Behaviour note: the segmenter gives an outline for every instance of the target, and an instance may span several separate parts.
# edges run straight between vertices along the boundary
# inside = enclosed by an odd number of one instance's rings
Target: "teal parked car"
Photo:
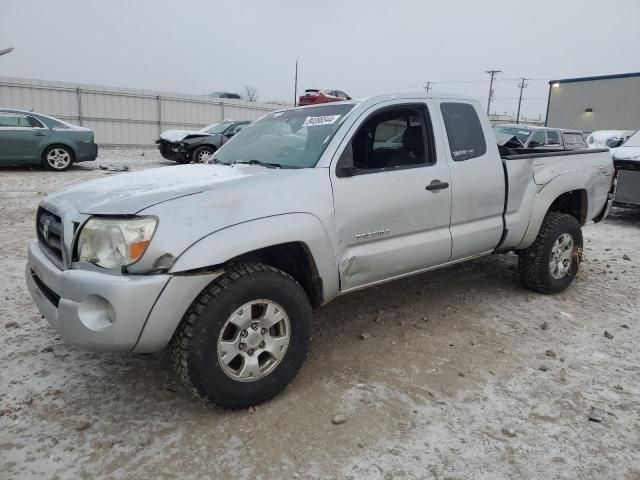
[[[73,125],[58,119],[37,113],[10,109],[0,109],[0,165],[40,165],[50,170],[63,171],[69,168],[74,162],[93,161],[97,158],[98,148],[94,141],[94,132],[90,129]]]

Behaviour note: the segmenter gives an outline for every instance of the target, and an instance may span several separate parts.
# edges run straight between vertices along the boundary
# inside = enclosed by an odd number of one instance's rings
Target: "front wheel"
[[[312,311],[308,298],[299,284],[284,272],[262,264],[243,264],[229,267],[225,274],[210,284],[191,305],[172,339],[172,357],[173,365],[183,382],[205,401],[227,408],[244,408],[264,402],[280,392],[293,380],[306,358],[310,341]]]
[[[202,146],[197,148],[193,151],[192,158],[193,163],[207,163],[213,155],[215,151],[212,147],[206,146]]]
[[[555,293],[565,290],[572,282],[577,275],[582,257],[583,240],[581,226],[573,216],[567,214],[555,212],[548,212],[543,222],[535,242],[525,250],[519,252],[519,274],[522,284],[529,289],[542,293]]]

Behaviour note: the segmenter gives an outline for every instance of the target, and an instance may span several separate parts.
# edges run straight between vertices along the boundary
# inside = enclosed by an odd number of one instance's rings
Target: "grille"
[[[36,222],[37,236],[42,246],[56,259],[61,263],[63,259],[62,251],[63,247],[63,231],[62,222],[60,217],[42,208],[38,208]]]
[[[615,196],[615,201],[619,203],[640,205],[640,171],[636,171],[618,170],[618,181]]]

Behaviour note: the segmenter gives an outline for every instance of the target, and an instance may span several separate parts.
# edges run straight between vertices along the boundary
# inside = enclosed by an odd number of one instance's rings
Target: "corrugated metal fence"
[[[161,131],[172,129],[195,130],[224,119],[245,120],[255,120],[266,113],[284,107],[271,104],[264,104],[227,99],[215,99],[210,97],[141,90],[5,77],[0,77],[0,108],[13,108],[34,111],[59,118],[94,130],[96,141],[100,146],[122,147],[129,146],[144,147],[153,146]]]

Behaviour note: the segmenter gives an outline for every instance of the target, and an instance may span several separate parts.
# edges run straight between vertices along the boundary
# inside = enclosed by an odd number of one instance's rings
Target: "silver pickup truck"
[[[206,401],[234,409],[264,402],[288,385],[301,367],[310,345],[312,311],[338,296],[370,286],[487,255],[515,251],[519,256],[520,277],[525,287],[547,294],[567,289],[578,272],[583,247],[581,225],[604,218],[610,206],[614,167],[606,150],[500,156],[493,131],[478,101],[448,95],[432,96],[402,94],[284,110],[266,114],[217,151],[209,164],[171,166],[91,181],[49,195],[42,200],[36,218],[37,239],[29,247],[26,281],[35,303],[54,328],[71,344],[98,351],[156,352],[170,345],[174,366],[184,382]]]

